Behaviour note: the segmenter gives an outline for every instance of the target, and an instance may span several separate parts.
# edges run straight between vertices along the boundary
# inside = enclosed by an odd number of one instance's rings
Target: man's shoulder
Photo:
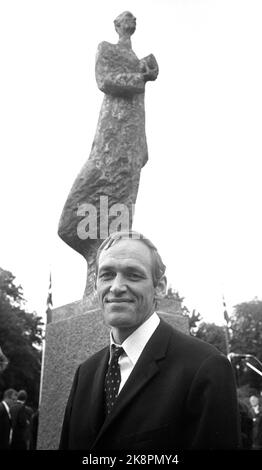
[[[163,320],[161,319],[159,327],[160,327],[160,335],[162,331],[163,334],[169,336],[169,344],[170,348],[173,352],[177,354],[181,352],[185,356],[190,355],[188,356],[193,357],[192,355],[203,358],[213,355],[214,356],[221,356],[222,354],[219,350],[212,345],[189,334],[184,333],[178,330]]]
[[[96,367],[99,362],[104,358],[106,354],[109,354],[109,346],[105,346],[105,347],[95,353],[89,357],[84,361],[80,364],[80,369],[84,369],[83,370],[87,369],[91,367]]]
[[[2,415],[5,411],[6,413],[6,409],[3,403],[4,402],[0,402],[0,412]]]
[[[10,407],[10,413],[12,417],[16,417],[18,414],[26,412],[25,411],[25,405],[22,403],[18,403],[14,404],[14,405]]]
[[[20,409],[25,407],[25,405],[24,404],[19,402],[20,403],[16,403],[11,406],[10,410],[13,412],[13,411],[17,411],[20,410]]]

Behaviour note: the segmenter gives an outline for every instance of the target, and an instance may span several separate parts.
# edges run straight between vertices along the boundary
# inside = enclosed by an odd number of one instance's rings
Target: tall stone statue
[[[88,271],[85,295],[89,299],[93,291],[96,252],[99,246],[108,235],[111,226],[112,231],[119,230],[127,227],[119,226],[119,214],[123,208],[128,217],[128,228],[132,227],[134,205],[137,197],[141,169],[147,161],[148,157],[145,130],[145,115],[144,104],[145,82],[156,80],[158,73],[158,67],[155,57],[151,54],[139,61],[131,46],[131,36],[136,30],[136,18],[129,12],[124,12],[117,17],[114,22],[116,31],[120,37],[117,45],[106,42],[99,43],[96,59],[96,79],[98,87],[104,94],[104,98],[91,151],[89,158],[77,177],[67,199],[61,217],[58,231],[59,235],[66,243],[85,257],[88,265]]]

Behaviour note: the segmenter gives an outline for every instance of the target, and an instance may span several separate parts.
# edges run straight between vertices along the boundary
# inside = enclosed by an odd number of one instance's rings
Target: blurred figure
[[[253,420],[251,416],[247,405],[246,404],[243,400],[239,398],[238,403],[239,405],[240,419],[241,435],[242,449],[252,449],[253,431]]]
[[[31,419],[31,429],[30,444],[29,449],[32,450],[36,450],[37,446],[38,425],[39,419],[39,410],[37,410],[32,414]]]
[[[260,406],[259,399],[256,395],[252,395],[249,399],[250,405],[249,409],[251,416],[253,420],[253,435],[252,439],[253,443],[252,448],[257,450],[262,449],[262,411]]]
[[[10,445],[12,437],[12,423],[10,409],[14,403],[16,399],[17,393],[14,389],[7,389],[4,393],[3,399],[0,405],[0,450],[5,450],[10,449]]]
[[[259,398],[255,395],[251,395],[249,399],[250,405],[250,410],[253,417],[256,417],[261,411],[259,402]]]
[[[16,404],[13,405],[10,410],[12,420],[13,432],[11,447],[12,450],[20,449],[21,450],[29,450],[30,432],[30,422],[33,411],[30,407],[26,406],[27,397],[27,393],[24,389],[18,392]]]

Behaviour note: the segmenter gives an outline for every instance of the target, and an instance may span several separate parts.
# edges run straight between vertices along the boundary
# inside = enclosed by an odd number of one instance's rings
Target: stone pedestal
[[[108,344],[109,336],[109,329],[103,324],[101,311],[97,308],[87,311],[82,301],[78,301],[53,310],[52,313],[52,322],[47,325],[42,387],[42,395],[40,409],[40,417],[37,449],[42,450],[49,450],[58,448],[61,429],[64,411],[74,375],[78,365],[90,356]],[[161,303],[158,312],[161,317],[175,328],[188,334],[188,319],[180,314],[176,313],[167,313],[161,312]],[[169,307],[168,311],[173,310]],[[176,307],[173,311],[177,311]]]

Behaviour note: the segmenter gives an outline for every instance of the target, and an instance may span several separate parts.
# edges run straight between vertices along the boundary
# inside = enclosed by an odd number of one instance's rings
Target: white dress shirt
[[[4,406],[6,410],[10,420],[11,418],[10,409],[7,403],[3,400],[2,403]]]
[[[3,400],[2,403],[4,406],[6,410],[9,417],[10,423],[11,426],[11,419],[10,408],[8,404]],[[13,431],[12,427],[10,427],[9,440],[9,444],[11,444],[12,439],[12,435]]]
[[[113,344],[118,347],[122,347],[126,353],[119,357],[119,361],[121,380],[119,388],[119,394],[132,371],[140,356],[144,348],[152,335],[158,326],[160,322],[160,320],[157,314],[154,313],[143,323],[120,345],[115,342],[113,338],[112,331],[110,333],[110,361],[112,354],[112,346]]]

